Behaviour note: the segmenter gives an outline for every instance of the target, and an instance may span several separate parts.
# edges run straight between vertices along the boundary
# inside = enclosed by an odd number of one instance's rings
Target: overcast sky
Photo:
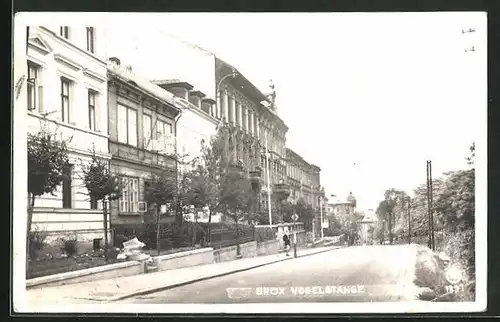
[[[267,84],[271,78],[276,86],[278,111],[290,129],[287,135],[287,146],[299,153],[308,161],[321,167],[321,181],[328,194],[335,194],[343,200],[352,189],[361,208],[376,208],[386,189],[394,187],[409,192],[417,185],[425,182],[425,160],[432,159],[434,178],[444,171],[464,168],[469,146],[473,140],[486,139],[482,130],[486,128],[486,15],[481,13],[329,14],[200,14],[193,13],[148,16],[143,19],[136,15],[113,20],[113,27],[109,31],[109,55],[126,55],[116,52],[119,45],[161,41],[148,36],[148,30],[160,30],[203,47],[234,66],[263,91],[268,91]],[[161,61],[140,58],[141,64],[158,65]],[[463,35],[461,31],[473,27],[477,32]],[[142,55],[138,44],[133,55]],[[476,52],[464,52],[472,46]],[[168,59],[168,52],[163,52],[164,59]]]

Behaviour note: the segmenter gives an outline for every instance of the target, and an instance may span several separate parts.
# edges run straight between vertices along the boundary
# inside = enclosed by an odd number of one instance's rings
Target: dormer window
[[[69,39],[69,27],[67,26],[61,26],[60,29],[60,36],[66,39]]]

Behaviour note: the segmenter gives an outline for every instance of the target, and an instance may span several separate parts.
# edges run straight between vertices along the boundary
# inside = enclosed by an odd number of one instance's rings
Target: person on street
[[[284,233],[283,238],[284,245],[286,253],[286,256],[289,256],[290,244],[290,240],[288,235],[286,234],[288,233]]]

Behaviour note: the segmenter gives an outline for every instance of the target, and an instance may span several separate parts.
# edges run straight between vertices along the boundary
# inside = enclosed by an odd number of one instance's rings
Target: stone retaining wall
[[[214,262],[214,250],[211,248],[204,248],[200,249],[192,250],[189,251],[177,253],[154,257],[154,265],[157,266],[159,271],[195,266],[199,265],[210,264]]]
[[[145,263],[134,261],[129,261],[125,262],[112,264],[75,271],[68,272],[35,278],[27,280],[26,285],[27,289],[44,287],[65,285],[113,278],[131,276],[141,274],[145,272]]]

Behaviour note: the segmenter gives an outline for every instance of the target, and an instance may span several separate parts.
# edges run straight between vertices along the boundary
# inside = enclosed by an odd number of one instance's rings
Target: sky
[[[482,13],[322,13],[318,14],[296,13],[263,14],[237,13],[180,13],[149,15],[118,16],[108,24],[108,55],[133,58],[133,70],[150,69],[161,63],[161,59],[149,59],[152,53],[144,48],[161,43],[151,30],[191,42],[209,51],[234,66],[261,90],[267,92],[270,78],[276,86],[278,113],[288,126],[286,145],[321,168],[321,182],[327,193],[345,199],[351,190],[356,197],[360,209],[376,208],[386,189],[393,188],[404,190],[409,193],[419,184],[426,184],[425,160],[432,160],[434,177],[439,177],[442,172],[464,168],[472,141],[486,141],[486,15]],[[169,60],[168,51],[159,50],[155,57]],[[474,28],[476,32],[462,34],[462,29]],[[464,52],[474,45],[476,52]]]

